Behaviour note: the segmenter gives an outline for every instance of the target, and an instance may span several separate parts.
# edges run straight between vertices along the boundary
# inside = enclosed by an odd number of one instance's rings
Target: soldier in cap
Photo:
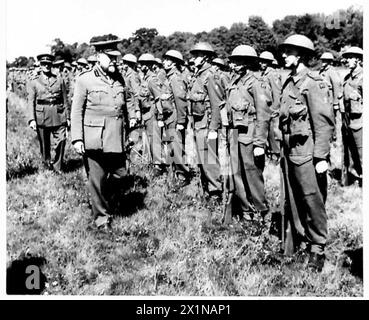
[[[221,95],[219,82],[221,80],[212,67],[211,62],[215,55],[215,52],[209,43],[205,42],[198,42],[190,51],[194,58],[194,63],[196,70],[190,85],[189,95],[189,99],[191,103],[191,114],[194,119],[194,133],[201,177],[202,186],[209,196],[216,201],[220,201],[222,191],[220,165],[217,152],[218,138],[218,130],[220,127],[220,106],[225,102],[220,100]]]
[[[334,68],[332,64],[334,60],[333,54],[329,52],[324,52],[321,56],[322,65],[319,71],[319,73],[323,79],[327,82],[329,90],[330,96],[330,103],[334,111],[335,117],[336,119],[336,114],[339,109],[339,105],[343,94],[342,82],[338,73]],[[336,127],[333,136],[333,140],[336,140]]]
[[[348,170],[350,159],[349,152],[351,155],[353,166],[359,177],[359,183],[362,184],[362,143],[363,133],[362,129],[363,125],[363,69],[361,65],[363,57],[363,50],[358,47],[349,47],[342,55],[346,60],[346,64],[350,71],[345,77],[343,83],[343,90],[344,102],[342,110],[341,108],[342,124],[342,133],[344,149],[344,157],[343,172],[347,173],[343,177],[342,185],[348,185]]]
[[[27,87],[29,118],[28,122],[30,127],[37,132],[41,152],[44,165],[49,169],[53,169],[55,172],[60,173],[63,166],[63,161],[66,139],[66,129],[69,124],[70,118],[70,106],[67,99],[65,84],[62,78],[52,73],[51,69],[54,56],[50,54],[41,54],[37,56],[40,65],[41,71],[39,75],[33,78],[29,83]],[[54,142],[55,157],[52,162],[50,152],[51,150],[50,137],[52,135]]]
[[[265,195],[263,172],[265,161],[265,151],[269,124],[271,116],[271,110],[270,106],[272,101],[269,87],[263,78],[259,77],[253,72],[258,61],[258,57],[254,48],[248,45],[239,45],[233,51],[229,58],[234,64],[234,70],[235,74],[227,89],[227,93],[226,108],[228,116],[228,129],[230,129],[228,136],[231,165],[234,187],[234,191],[241,209],[240,216],[247,221],[257,221],[264,218],[268,211],[268,207]]]
[[[314,46],[311,40],[305,36],[296,34],[287,38],[282,44],[283,56],[287,68],[292,69],[290,74],[283,85],[282,92],[280,115],[280,125],[283,137],[283,157],[281,161],[283,176],[286,210],[288,214],[285,247],[285,253],[290,254],[296,250],[303,250],[310,249],[308,267],[317,271],[321,271],[324,265],[325,257],[324,251],[327,240],[327,215],[325,205],[327,193],[327,178],[328,160],[330,149],[330,140],[332,136],[334,127],[334,118],[333,111],[329,104],[329,90],[325,82],[319,74],[311,72],[307,67],[308,60],[314,52]]]
[[[125,135],[128,128],[129,115],[127,111],[132,100],[124,86],[124,81],[116,66],[116,52],[115,48],[119,40],[110,40],[106,41],[91,42],[97,52],[97,62],[93,69],[82,72],[76,81],[72,106],[71,129],[72,144],[78,153],[84,155],[87,165],[89,191],[91,195],[92,210],[95,223],[98,228],[109,229],[113,212],[117,205],[114,201],[120,189],[122,179],[126,173]]]
[[[175,176],[178,185],[182,187],[188,184],[190,180],[189,173],[189,168],[185,163],[185,156],[184,152],[185,148],[185,130],[187,123],[187,114],[188,110],[187,97],[187,82],[181,71],[184,62],[182,54],[176,50],[168,50],[163,57],[163,65],[167,75],[166,79],[161,88],[162,92],[160,99],[162,106],[164,116],[165,130],[165,139],[168,145],[171,161],[166,161],[173,164]]]
[[[272,53],[268,51],[265,51],[260,54],[259,58],[260,64],[261,76],[264,80],[269,85],[271,92],[272,100],[272,104],[270,107],[272,112],[272,116],[269,127],[268,134],[268,148],[269,154],[272,160],[278,161],[280,154],[281,133],[279,129],[279,120],[280,98],[282,85],[281,80],[281,76],[275,70],[273,66],[273,62],[275,59]]]

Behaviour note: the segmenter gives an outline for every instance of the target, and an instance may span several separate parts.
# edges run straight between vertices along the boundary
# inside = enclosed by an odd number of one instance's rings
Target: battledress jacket
[[[74,91],[71,115],[71,133],[72,143],[80,140],[84,142],[86,150],[100,150],[105,153],[122,153],[124,150],[124,143],[128,119],[135,116],[131,114],[129,116],[127,109],[134,113],[134,107],[132,107],[133,100],[127,89],[125,90],[123,78],[118,76],[114,79],[107,78],[100,67],[97,65],[92,69],[84,72],[77,78]]]

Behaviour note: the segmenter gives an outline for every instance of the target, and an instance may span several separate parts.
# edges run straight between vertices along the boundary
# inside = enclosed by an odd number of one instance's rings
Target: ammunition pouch
[[[363,111],[363,102],[359,94],[355,93],[353,93],[349,95],[350,101],[350,114],[359,115],[361,115]]]
[[[231,110],[233,126],[235,128],[247,128],[248,126],[249,116],[248,118],[249,103],[244,101],[240,101],[242,103],[232,104]]]
[[[291,136],[309,136],[309,126],[310,128],[308,117],[308,109],[306,105],[300,103],[296,103],[294,106],[290,107],[289,112],[289,130],[288,130]]]

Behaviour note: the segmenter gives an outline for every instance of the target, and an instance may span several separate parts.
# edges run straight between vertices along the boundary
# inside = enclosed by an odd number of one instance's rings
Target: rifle
[[[223,204],[222,202],[223,210],[223,225],[229,225],[232,221],[232,202],[234,194],[234,186],[232,164],[230,141],[229,133],[230,129],[226,127],[226,161],[228,165],[228,173],[224,176],[223,183]]]
[[[349,127],[349,123],[345,112],[341,112],[342,125],[341,129],[342,135],[342,156],[341,177],[341,185],[344,186],[348,186],[349,184],[348,174],[349,162],[350,162],[349,147],[348,148],[350,134],[351,132]]]

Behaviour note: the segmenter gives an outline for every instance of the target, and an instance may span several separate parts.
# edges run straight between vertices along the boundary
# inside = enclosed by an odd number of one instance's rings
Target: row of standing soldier
[[[216,205],[224,199],[224,222],[230,224],[235,213],[247,221],[263,220],[269,211],[265,193],[263,174],[266,150],[281,166],[281,208],[283,250],[287,255],[300,250],[309,253],[309,266],[320,271],[325,263],[324,249],[327,239],[327,216],[325,206],[330,143],[335,137],[335,115],[339,109],[342,116],[342,136],[345,149],[349,149],[355,170],[360,177],[362,172],[362,49],[355,47],[350,48],[343,54],[350,70],[342,85],[331,66],[332,57],[327,53],[321,57],[324,62],[320,73],[308,70],[308,61],[314,52],[314,45],[306,36],[294,35],[287,38],[281,46],[286,67],[292,71],[283,82],[280,75],[272,66],[274,58],[270,52],[264,52],[258,57],[254,48],[248,45],[238,45],[229,57],[232,72],[223,71],[224,61],[215,58],[215,52],[209,43],[198,43],[191,49],[193,69],[185,69],[182,53],[170,49],[163,57],[162,69],[159,63],[149,52],[141,55],[138,60],[131,54],[124,55],[121,66],[116,64],[119,52],[114,48],[119,41],[95,42],[96,58],[92,68],[81,71],[75,80],[57,75],[51,71],[53,56],[48,54],[38,56],[41,72],[33,76],[27,85],[29,118],[29,126],[37,132],[45,166],[61,172],[67,129],[70,124],[72,145],[84,158],[89,179],[88,183],[95,223],[98,228],[109,229],[112,215],[111,203],[103,191],[107,176],[111,183],[118,185],[127,172],[126,141],[135,140],[135,128],[142,126],[148,142],[147,149],[155,176],[160,175],[172,166],[177,185],[183,187],[190,183],[190,167],[186,160],[184,143],[187,127],[193,130],[202,188],[208,201]],[[50,134],[54,136],[55,158],[50,160]],[[344,156],[345,167],[350,157]],[[81,65],[87,65],[88,61],[79,61]],[[255,73],[260,64],[261,74]],[[137,62],[140,67],[137,73]]]

